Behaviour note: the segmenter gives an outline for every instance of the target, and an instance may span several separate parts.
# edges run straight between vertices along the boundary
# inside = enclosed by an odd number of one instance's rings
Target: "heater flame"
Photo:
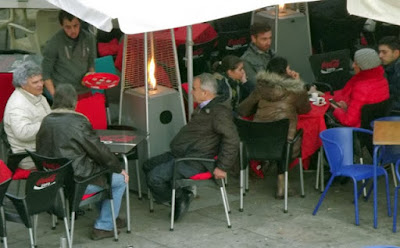
[[[157,87],[157,81],[155,77],[155,66],[154,57],[152,57],[148,66],[149,88],[151,90],[155,90]]]
[[[281,12],[285,12],[286,11],[285,8],[285,4],[279,4],[279,11]]]

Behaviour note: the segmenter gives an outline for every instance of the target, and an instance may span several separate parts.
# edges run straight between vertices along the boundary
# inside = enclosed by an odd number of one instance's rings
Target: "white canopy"
[[[110,31],[112,27],[111,19],[117,18],[122,32],[126,34],[131,34],[155,31],[190,25],[200,23],[250,11],[272,5],[287,3],[316,1],[314,0],[249,0],[245,1],[241,0],[203,0],[199,1],[169,0],[88,0],[45,0],[48,2],[65,10],[100,29],[106,31]]]
[[[400,0],[347,0],[347,9],[349,13],[355,15],[375,20],[389,23],[393,24],[400,25],[400,17],[399,13],[400,9]]]

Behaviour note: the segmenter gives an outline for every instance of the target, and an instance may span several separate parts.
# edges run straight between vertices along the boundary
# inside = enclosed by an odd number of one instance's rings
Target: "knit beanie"
[[[377,67],[381,65],[381,61],[377,53],[374,49],[368,48],[364,48],[355,52],[354,59],[355,63],[359,66],[361,70],[366,70],[371,69]]]

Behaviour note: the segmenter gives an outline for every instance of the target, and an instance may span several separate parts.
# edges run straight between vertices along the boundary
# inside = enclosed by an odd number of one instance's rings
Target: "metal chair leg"
[[[127,233],[130,233],[131,231],[130,213],[130,201],[129,188],[129,184],[130,183],[126,184],[126,191],[125,195],[126,199],[126,209],[127,227]],[[129,176],[128,160],[125,154],[122,154],[123,162],[124,160],[125,170],[126,172]],[[139,189],[139,196],[141,199],[141,193]],[[138,170],[137,171],[138,173]]]
[[[221,179],[223,189],[224,195],[226,201],[228,213],[231,213],[230,207],[226,191],[226,188],[224,183],[224,179]]]
[[[249,191],[249,166],[246,167],[246,171],[245,176],[246,174],[245,181],[245,191]]]
[[[111,210],[113,222],[114,232],[114,241],[118,241],[118,232],[116,224],[116,218],[114,210],[114,204],[113,199],[110,199]]]
[[[135,160],[136,173],[137,177],[138,194],[139,201],[140,200],[142,199],[141,181],[140,178],[140,171],[139,164],[138,160]]]
[[[284,176],[285,177],[284,182],[285,182],[284,189],[284,213],[287,213],[288,211],[288,171],[285,171]]]
[[[302,158],[300,156],[299,158],[299,166],[300,180],[301,196],[301,197],[305,197],[304,183],[303,168]]]
[[[315,190],[316,189],[320,188],[319,187],[320,173],[320,168],[322,163],[321,162],[322,150],[322,146],[319,150],[318,154],[317,163],[316,178]]]
[[[243,212],[243,198],[245,194],[244,186],[245,176],[245,172],[247,171],[243,170],[240,170],[240,204],[239,211],[242,212]]]
[[[171,207],[171,214],[170,227],[170,231],[173,231],[174,229],[174,222],[175,206],[175,198],[176,190],[174,189],[172,190]]]
[[[30,228],[28,229],[29,233],[30,240],[31,246],[31,248],[35,248],[34,237],[33,231],[32,228]]]
[[[397,179],[395,173],[394,163],[391,163],[391,170],[393,178],[394,186],[397,187],[398,185]]]
[[[228,207],[229,209],[228,205],[228,201],[226,197],[226,193],[223,180],[222,181],[222,185],[224,185],[220,187],[221,195],[222,198],[225,211],[226,218],[227,220],[228,228],[231,228],[231,224],[229,216]]]

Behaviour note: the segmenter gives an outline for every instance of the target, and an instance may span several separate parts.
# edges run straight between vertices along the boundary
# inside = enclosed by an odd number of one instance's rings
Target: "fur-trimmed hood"
[[[271,101],[278,101],[288,96],[287,95],[292,93],[297,94],[304,92],[305,89],[304,84],[301,80],[281,76],[275,73],[271,73],[263,71],[257,74],[257,83],[256,87],[261,93],[264,99]]]

